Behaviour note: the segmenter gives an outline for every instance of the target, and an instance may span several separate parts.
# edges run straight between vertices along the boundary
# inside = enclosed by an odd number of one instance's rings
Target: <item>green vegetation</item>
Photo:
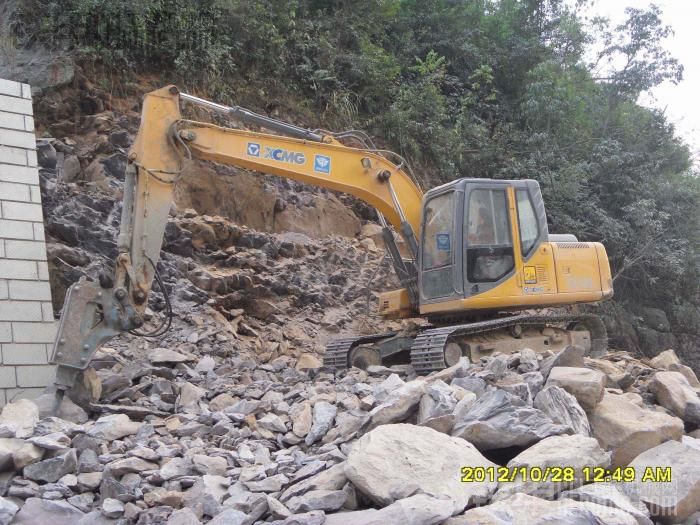
[[[660,21],[658,9],[628,11],[627,23],[610,29],[600,20],[588,26],[560,0],[64,0],[29,0],[15,29],[20,39],[35,38],[49,45],[77,50],[118,70],[158,72],[162,79],[222,101],[290,115],[311,126],[364,128],[410,159],[428,186],[458,177],[535,178],[542,184],[553,232],[572,232],[587,240],[600,240],[608,247],[619,299],[663,304],[700,303],[700,180],[691,174],[690,153],[661,112],[637,105],[637,95],[666,80],[679,81],[683,68],[662,49],[669,31]],[[595,64],[587,64],[585,52],[596,34],[601,42]]]

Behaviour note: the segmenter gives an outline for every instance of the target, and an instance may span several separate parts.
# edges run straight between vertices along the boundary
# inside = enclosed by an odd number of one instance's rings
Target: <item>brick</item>
[[[0,144],[28,149],[36,148],[36,141],[34,133],[25,132],[25,131],[12,130],[0,128]]]
[[[33,323],[12,322],[13,343],[49,343],[53,344],[55,339],[58,327],[58,323],[54,322],[42,322]]]
[[[6,403],[6,395],[5,390],[0,389],[0,407],[5,405]]]
[[[35,149],[31,149],[33,150],[25,150],[26,152],[26,158],[27,158],[26,162],[28,166],[37,167],[37,154]]]
[[[0,79],[0,94],[5,95],[16,97],[22,97],[22,84],[9,80],[4,79]]]
[[[11,343],[9,344],[2,344],[2,361],[3,365],[42,365],[47,363],[46,349],[45,344],[21,344]],[[41,386],[39,385],[24,385],[27,386]]]
[[[38,169],[32,167],[4,164],[0,164],[0,181],[39,185]],[[23,164],[26,163],[26,155],[24,150],[19,150],[22,151]],[[0,158],[2,158],[2,151],[0,148]]]
[[[15,201],[30,202],[30,195],[29,186],[23,184],[4,182],[0,182],[0,199],[6,201]]]
[[[0,219],[0,237],[7,239],[24,239],[31,240],[35,238],[35,230],[34,225],[39,223],[34,223],[22,221],[16,221],[4,219]]]
[[[18,343],[53,343],[55,339],[58,325],[58,323],[50,322],[30,323],[12,322],[13,342]]]
[[[11,366],[0,366],[0,388],[12,388],[17,386],[15,368]]]
[[[9,113],[4,111],[0,111],[0,128],[14,129],[15,130],[26,131],[26,125],[25,116],[20,114],[13,113]]]
[[[0,94],[0,111],[6,111],[14,113],[19,113],[32,116],[33,112],[31,100],[4,95]]]
[[[23,149],[0,145],[0,158],[4,164],[10,164],[26,166],[27,162],[26,150]],[[0,170],[2,170],[2,164],[0,164]]]
[[[7,322],[0,322],[0,343],[5,343],[12,342],[12,327],[11,323]]]
[[[40,279],[39,273],[37,271],[37,264],[33,261],[24,261],[0,259],[0,278],[7,279],[14,279],[35,280]]]
[[[18,366],[16,369],[17,385],[20,387],[44,387],[52,383],[55,377],[55,366],[51,365],[35,365],[31,366]]]
[[[45,281],[49,281],[49,277],[48,264],[45,262],[38,261],[37,263],[38,273],[38,279]]]
[[[24,119],[24,127],[25,131],[32,132],[36,131],[35,130],[34,118],[31,116],[26,116],[25,114]]]
[[[31,99],[32,97],[31,90],[31,86],[28,84],[23,83],[22,85],[21,83],[22,93],[22,97],[26,99]]]
[[[8,403],[15,401],[18,399],[28,399],[32,400],[37,398],[44,393],[44,388],[12,388],[10,389],[6,389],[5,393]]]
[[[41,305],[39,302],[17,301],[8,300],[6,301],[0,301],[0,321],[41,321],[42,319]]]
[[[44,301],[51,300],[51,290],[48,282],[44,281],[11,280],[9,283],[9,293],[10,299],[21,300]]]
[[[53,304],[50,302],[42,302],[41,306],[42,310],[42,315],[43,321],[50,321],[52,322],[56,320],[53,309]]]
[[[8,299],[9,297],[8,283],[4,280],[0,280],[0,300]]]
[[[2,239],[0,239],[0,259],[4,258],[5,257],[4,240]]]
[[[2,201],[2,217],[7,219],[22,220],[38,222],[43,222],[43,217],[41,205],[37,204],[25,203],[6,201]]]
[[[6,257],[12,259],[46,260],[46,248],[44,242],[37,241],[17,240],[5,240],[5,245]]]
[[[29,187],[30,189],[30,194],[31,202],[36,203],[41,203],[41,194],[40,187],[37,185],[33,185]]]

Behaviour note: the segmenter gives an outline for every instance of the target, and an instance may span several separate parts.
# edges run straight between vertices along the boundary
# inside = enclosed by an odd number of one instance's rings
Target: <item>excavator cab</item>
[[[603,247],[598,243],[580,243],[573,235],[550,236],[539,184],[533,180],[497,180],[464,178],[430,190],[425,195],[420,236],[419,273],[420,312],[433,317],[467,311],[471,313],[501,309],[514,309],[601,300],[612,294],[610,271]]]

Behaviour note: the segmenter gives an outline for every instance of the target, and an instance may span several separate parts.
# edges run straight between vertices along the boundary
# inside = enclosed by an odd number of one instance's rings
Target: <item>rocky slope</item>
[[[604,523],[608,524],[695,523],[700,519],[700,382],[671,350],[649,361],[616,351],[601,359],[589,359],[573,346],[555,356],[527,350],[458,366],[421,378],[407,365],[334,374],[319,365],[324,340],[337,334],[397,327],[364,315],[371,281],[390,285],[392,278],[367,225],[360,239],[337,236],[313,237],[298,233],[276,233],[267,213],[260,216],[262,232],[205,212],[225,212],[230,203],[205,196],[219,167],[194,165],[191,180],[207,172],[200,185],[181,190],[166,230],[160,267],[175,313],[171,332],[156,340],[121,336],[102,349],[72,401],[65,401],[60,417],[48,417],[52,395],[9,403],[0,414],[0,523],[217,525],[267,523],[291,525]],[[55,115],[47,130],[58,139],[40,140],[41,177],[53,290],[57,310],[69,283],[110,267],[115,253],[124,150],[133,138],[138,114],[112,100],[105,112],[105,100],[88,89],[81,94],[81,105],[96,104],[90,115],[73,118],[61,98],[42,100],[44,115]],[[269,180],[251,192],[278,214],[290,208],[307,221],[335,196]],[[150,305],[150,325],[156,326],[164,316],[164,295],[157,290]],[[249,188],[245,173],[224,170],[221,176],[241,192]],[[656,467],[671,469],[671,481],[660,482]]]

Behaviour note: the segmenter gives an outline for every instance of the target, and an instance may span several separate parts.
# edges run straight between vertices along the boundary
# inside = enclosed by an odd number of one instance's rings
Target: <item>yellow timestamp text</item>
[[[532,466],[501,467],[497,466],[481,467],[463,466],[461,470],[461,482],[467,483],[478,482],[512,482],[517,481],[565,483],[581,480],[585,483],[602,482],[633,482],[637,481],[646,482],[671,482],[672,478],[671,467],[647,467],[639,473],[635,467],[618,467],[610,469],[602,467],[589,466],[578,468],[571,466],[550,466],[546,467]]]

